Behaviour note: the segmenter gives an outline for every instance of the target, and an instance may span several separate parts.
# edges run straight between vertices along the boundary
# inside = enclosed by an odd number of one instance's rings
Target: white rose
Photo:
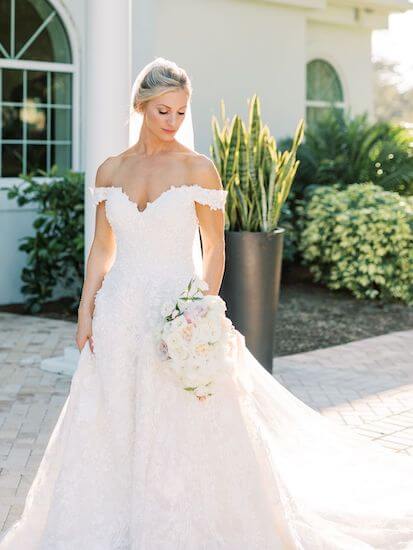
[[[212,342],[216,342],[220,340],[222,336],[222,328],[221,317],[219,316],[214,316],[208,319],[208,326],[210,333],[210,337]]]
[[[224,314],[227,308],[225,302],[221,297],[216,295],[217,296],[211,296],[212,300],[211,301],[211,306],[214,311],[218,314]]]
[[[184,340],[189,341],[191,340],[194,328],[192,324],[191,323],[187,323],[181,327],[179,332]]]
[[[206,321],[207,320],[203,319],[196,323],[195,329],[192,336],[192,342],[193,346],[204,343],[208,343],[210,340],[210,332]]]
[[[189,352],[185,343],[181,336],[178,333],[174,332],[164,337],[166,343],[168,347],[168,351],[170,356],[173,360],[185,360],[189,356]]]
[[[221,318],[211,312],[205,317],[204,317],[200,323],[198,323],[193,337],[194,342],[198,343],[203,342],[207,342],[212,343],[216,342],[221,338],[222,332]]]
[[[195,357],[205,357],[209,354],[210,348],[209,344],[204,342],[199,342],[192,346],[192,352]]]

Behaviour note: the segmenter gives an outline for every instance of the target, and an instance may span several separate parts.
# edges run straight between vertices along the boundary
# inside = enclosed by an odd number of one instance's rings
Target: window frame
[[[305,117],[308,118],[307,113],[308,108],[338,108],[343,110],[344,112],[347,107],[347,94],[345,89],[344,80],[341,75],[341,71],[337,69],[336,64],[323,55],[317,55],[319,56],[314,56],[307,60],[305,74],[306,76],[305,81],[306,85],[305,92]],[[308,89],[307,83],[308,81],[308,69],[310,64],[316,61],[321,62],[329,66],[335,74],[341,89],[343,99],[332,101],[313,99],[307,99]]]
[[[72,63],[67,63],[7,58],[0,58],[0,69],[26,70],[33,71],[46,71],[56,73],[66,73],[71,75],[72,94],[71,95],[71,106],[63,106],[71,110],[70,124],[71,126],[71,140],[62,140],[62,142],[71,144],[71,150],[69,162],[72,170],[78,169],[80,159],[78,138],[79,134],[80,89],[79,74],[79,56],[77,44],[78,40],[76,32],[71,19],[65,8],[58,4],[57,0],[45,0],[56,12],[65,30],[71,51]],[[22,180],[20,176],[3,176],[0,176],[0,182],[12,185]],[[34,140],[38,143],[43,144],[51,142],[60,144],[60,140]],[[24,135],[22,140],[16,140],[22,143],[24,148],[30,141]],[[24,154],[23,159],[24,164],[21,171],[25,173],[27,158]],[[40,181],[44,181],[48,178],[41,176],[35,176],[34,179]],[[52,105],[48,102],[47,104],[41,104],[50,111]],[[4,142],[2,139],[2,129],[0,123],[0,140],[1,146]],[[2,86],[0,81],[0,100],[1,102]],[[15,140],[4,140],[10,144]],[[0,163],[3,162],[0,155]],[[52,104],[54,109],[55,104]]]

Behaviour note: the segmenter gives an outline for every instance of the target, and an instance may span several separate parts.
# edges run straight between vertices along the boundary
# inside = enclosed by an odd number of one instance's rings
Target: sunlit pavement
[[[389,334],[309,352],[275,358],[273,372],[277,379],[300,399],[323,414],[333,418],[355,430],[362,435],[398,452],[413,456],[413,329]]]
[[[275,358],[273,375],[287,388],[310,406],[348,426],[364,436],[398,452],[413,455],[413,331],[403,331],[320,350]],[[75,345],[75,324],[69,322],[3,313],[0,313],[0,528],[5,528],[20,516],[27,491],[36,472],[50,435],[69,391],[71,378],[66,375],[53,374],[40,369],[40,359],[62,355],[65,347]]]

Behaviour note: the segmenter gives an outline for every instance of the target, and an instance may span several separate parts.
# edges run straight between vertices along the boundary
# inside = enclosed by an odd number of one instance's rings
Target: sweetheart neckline
[[[227,193],[227,189],[219,189],[207,188],[203,187],[198,184],[194,183],[195,184],[183,184],[178,186],[172,185],[160,193],[153,201],[147,201],[145,208],[142,210],[139,209],[139,205],[129,197],[122,186],[103,186],[94,189],[118,189],[120,192],[126,199],[135,209],[137,213],[143,215],[148,209],[150,207],[157,203],[162,197],[173,190],[184,188],[188,189],[191,188],[196,187],[205,191],[213,191]]]

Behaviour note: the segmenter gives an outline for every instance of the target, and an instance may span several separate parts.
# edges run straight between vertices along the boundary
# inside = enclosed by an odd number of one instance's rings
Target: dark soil
[[[312,283],[305,272],[297,268],[297,272],[287,271],[283,276],[275,326],[275,332],[274,355],[280,356],[318,349],[397,331],[413,329],[413,308],[400,303],[384,303],[374,300],[357,300],[350,292],[330,290],[318,284]]]
[[[77,314],[70,311],[70,300],[66,299],[61,299],[59,300],[46,303],[42,311],[37,313],[33,313],[28,312],[23,304],[16,304],[0,305],[0,312],[5,312],[14,313],[22,315],[33,315],[37,317],[41,317],[53,319],[57,319],[77,322]]]

